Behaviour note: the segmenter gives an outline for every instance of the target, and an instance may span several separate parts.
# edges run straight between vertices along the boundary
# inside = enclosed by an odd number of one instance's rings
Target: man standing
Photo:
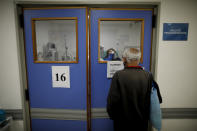
[[[138,66],[139,62],[140,62],[141,54],[140,50],[136,48],[127,48],[123,53],[123,61],[125,65],[125,66],[124,70],[119,71],[115,73],[112,79],[111,85],[108,96],[107,101],[107,111],[110,117],[110,119],[114,120],[114,130],[117,131],[147,131],[148,129],[148,123],[150,112],[150,97],[152,85],[152,76],[149,72],[145,71],[144,71],[142,67]]]

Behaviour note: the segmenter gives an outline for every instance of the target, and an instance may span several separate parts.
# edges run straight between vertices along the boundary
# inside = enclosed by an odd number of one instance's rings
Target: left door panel
[[[32,131],[55,131],[53,130],[61,131],[65,130],[70,131],[85,131],[87,127],[86,120],[86,102],[87,74],[87,37],[87,9],[82,7],[73,8],[69,7],[70,8],[58,8],[28,9],[24,9],[24,20],[25,42],[26,62],[29,96],[30,100],[29,101],[31,116],[31,121]],[[70,84],[69,88],[63,87],[54,87],[52,81],[52,66],[58,67],[63,66],[69,67]],[[56,81],[65,80],[64,75],[60,74],[56,74]]]

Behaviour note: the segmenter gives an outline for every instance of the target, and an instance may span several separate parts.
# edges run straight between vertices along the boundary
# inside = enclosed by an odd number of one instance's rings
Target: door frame
[[[87,35],[86,42],[86,54],[87,60],[86,58],[87,81],[86,79],[87,85],[86,91],[87,95],[87,131],[91,131],[91,86],[90,88],[91,83],[90,78],[91,78],[91,74],[90,70],[91,66],[90,64],[91,60],[89,59],[91,54],[90,49],[90,28],[89,9],[92,8],[108,8],[119,9],[125,6],[127,8],[139,9],[146,8],[150,8],[150,7],[154,9],[153,13],[157,16],[155,20],[156,24],[156,28],[152,28],[152,39],[151,46],[152,44],[151,53],[151,70],[154,75],[157,69],[155,69],[157,62],[156,60],[158,56],[157,54],[158,46],[156,43],[158,43],[159,25],[159,23],[160,3],[157,2],[149,4],[145,3],[141,3],[137,5],[135,3],[131,2],[117,2],[119,3],[113,2],[107,2],[107,4],[91,2],[81,2],[77,4],[73,2],[68,2],[60,3],[56,2],[51,4],[43,2],[41,5],[36,5],[36,2],[29,2],[28,5],[24,2],[16,2],[15,5],[15,15],[17,42],[17,51],[19,55],[19,67],[20,67],[19,71],[20,75],[21,95],[22,103],[24,126],[24,131],[31,131],[31,123],[30,112],[29,103],[30,102],[25,99],[26,95],[27,83],[28,80],[27,75],[27,71],[25,54],[25,50],[24,45],[25,47],[24,38],[24,30],[22,18],[23,17],[22,12],[23,8],[41,8],[39,7],[46,8],[62,8],[83,7],[87,7],[86,12],[86,26],[86,31]],[[72,4],[72,6],[68,6],[68,4]],[[123,5],[117,5],[121,3]]]

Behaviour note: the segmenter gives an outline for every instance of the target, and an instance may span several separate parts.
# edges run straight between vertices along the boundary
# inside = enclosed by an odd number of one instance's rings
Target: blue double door
[[[113,123],[108,117],[106,111],[106,101],[111,79],[107,77],[107,66],[105,58],[109,49],[113,48],[116,53],[116,57],[120,60],[123,49],[127,47],[136,47],[141,49],[143,56],[141,60],[141,65],[145,67],[146,70],[150,70],[151,43],[152,25],[152,10],[150,9],[143,10],[125,9],[100,9],[96,8],[88,9],[84,7],[68,7],[60,8],[40,8],[34,9],[30,8],[24,9],[24,21],[25,43],[27,78],[27,85],[29,92],[29,101],[31,125],[31,130],[34,131],[90,131],[113,131]],[[69,71],[66,76],[63,74],[53,73],[53,67],[57,68],[66,67]],[[64,86],[59,86],[54,84],[54,81],[64,81],[68,80],[69,84],[68,83]],[[65,79],[69,74],[69,80]],[[88,20],[88,15],[90,16]]]

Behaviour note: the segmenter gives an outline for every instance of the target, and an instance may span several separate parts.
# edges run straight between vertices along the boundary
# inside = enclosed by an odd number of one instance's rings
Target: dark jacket
[[[147,72],[140,68],[134,67],[128,67],[123,70],[119,71],[115,73],[112,79],[111,85],[108,96],[107,101],[107,111],[110,117],[114,122],[115,130],[127,131],[134,130],[142,131],[146,131],[148,127],[148,123],[150,111],[150,98],[152,83],[152,75],[148,72]]]

